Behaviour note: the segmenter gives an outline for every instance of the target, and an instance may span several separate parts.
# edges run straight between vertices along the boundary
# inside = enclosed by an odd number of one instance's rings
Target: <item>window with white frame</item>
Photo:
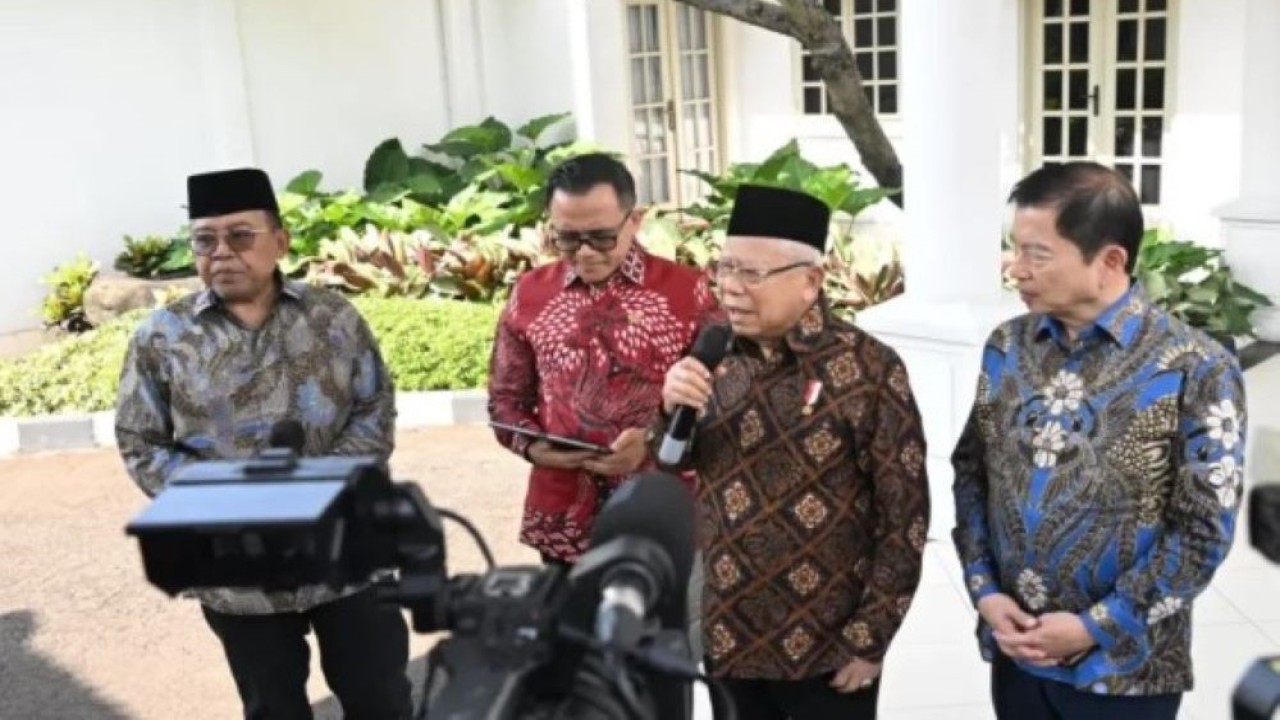
[[[899,37],[898,0],[823,0],[823,5],[839,22],[852,51],[869,101],[879,115],[897,115],[899,105]],[[813,115],[830,113],[830,102],[825,88],[816,71],[810,54],[802,50],[800,54],[800,73],[803,113]]]
[[[1161,203],[1165,145],[1172,83],[1171,50],[1176,0],[1033,0],[1031,43],[1031,98],[1032,162],[1036,165],[1089,159],[1113,166],[1131,180],[1145,206]]]

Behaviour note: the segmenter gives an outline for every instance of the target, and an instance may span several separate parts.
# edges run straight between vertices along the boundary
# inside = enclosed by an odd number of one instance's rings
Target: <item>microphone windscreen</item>
[[[690,354],[697,359],[709,370],[714,370],[723,360],[727,353],[732,336],[732,328],[726,324],[716,324],[705,327],[696,338]]]
[[[644,472],[618,487],[603,507],[594,524],[591,546],[598,547],[615,538],[630,535],[654,541],[666,551],[676,572],[676,582],[681,588],[688,583],[695,550],[695,514],[692,493],[686,485],[670,474],[658,472]]]

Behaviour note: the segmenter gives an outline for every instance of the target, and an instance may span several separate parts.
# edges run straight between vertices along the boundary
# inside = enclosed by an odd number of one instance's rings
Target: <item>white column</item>
[[[993,302],[998,292],[1001,190],[998,164],[1004,106],[999,78],[1013,68],[1002,67],[999,0],[957,3],[952,0],[904,0],[902,8],[902,108],[905,139],[903,158],[906,203],[904,261],[913,295],[921,301]]]
[[[601,147],[626,153],[630,151],[628,116],[629,107],[627,98],[623,90],[628,71],[626,48],[627,29],[624,3],[593,0],[565,0],[568,4],[569,34],[566,63],[572,63],[573,109],[579,138],[594,142]]]
[[[450,128],[477,123],[489,114],[486,89],[487,73],[484,58],[484,35],[481,30],[481,12],[476,0],[439,0],[439,19],[443,50],[441,59],[447,73],[446,91],[450,118]]]
[[[201,66],[206,90],[206,110],[213,137],[215,163],[224,168],[256,164],[256,156],[236,0],[202,0],[199,6],[200,18],[197,29],[200,45]]]
[[[568,0],[568,28],[567,67],[572,77],[573,99],[573,111],[578,137],[591,139],[596,137],[595,106],[590,40],[590,18],[586,0]],[[617,38],[626,37],[620,33]]]
[[[895,347],[905,360],[924,420],[929,452],[932,504],[931,538],[946,537],[954,522],[949,457],[970,407],[976,382],[982,344],[996,324],[1024,310],[1000,285],[1000,255],[1007,193],[1022,171],[1019,153],[1019,81],[1021,25],[1017,0],[904,0],[901,7],[903,155],[906,206],[903,243],[906,294],[859,314],[858,324]]]
[[[1280,343],[1280,130],[1280,42],[1280,3],[1275,0],[1246,0],[1245,23],[1243,30],[1244,54],[1241,197],[1217,211],[1223,222],[1228,262],[1239,280],[1267,294],[1275,305],[1256,313],[1253,320],[1259,335],[1264,340]]]

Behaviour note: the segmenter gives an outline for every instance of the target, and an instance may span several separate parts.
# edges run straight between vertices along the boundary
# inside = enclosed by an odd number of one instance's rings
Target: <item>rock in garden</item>
[[[202,285],[198,277],[158,279],[142,279],[119,275],[99,275],[90,286],[85,295],[84,304],[86,320],[96,326],[136,309],[156,307],[170,302],[186,294],[200,289]]]

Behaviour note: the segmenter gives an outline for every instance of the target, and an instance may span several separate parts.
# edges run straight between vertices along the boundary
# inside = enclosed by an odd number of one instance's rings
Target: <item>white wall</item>
[[[0,8],[0,194],[4,201],[8,254],[0,284],[0,333],[39,325],[38,306],[45,290],[37,278],[83,251],[109,267],[125,233],[173,232],[184,218],[185,178],[191,169],[212,163],[215,139],[208,122],[197,29],[200,9],[197,0],[5,0]]]
[[[1221,231],[1213,210],[1239,195],[1240,164],[1244,66],[1241,42],[1245,19],[1243,0],[1182,0],[1173,49],[1176,54],[1171,120],[1166,141],[1167,165],[1163,208],[1151,219],[1171,225],[1180,236],[1213,246],[1221,243]],[[724,103],[730,160],[758,160],[791,137],[798,137],[805,155],[820,163],[847,162],[858,168],[857,154],[833,118],[801,115],[797,98],[794,42],[782,36],[735,21],[722,23],[727,72]],[[1001,145],[1002,180],[1006,190],[1025,172],[1022,143],[1013,135],[1015,142]],[[1009,76],[995,79],[1001,87],[1015,82],[1021,90],[1023,77],[1017,69],[1026,59],[1018,43],[1006,46]],[[883,126],[902,157],[909,141],[899,120],[886,120]],[[896,222],[896,212],[879,206],[859,223],[873,227]],[[1017,18],[1017,27],[1025,29],[1024,18]]]
[[[535,117],[553,113],[573,111],[574,87],[570,75],[571,67],[568,40],[570,29],[565,0],[479,0],[483,38],[483,54],[485,67],[490,69],[486,101],[489,112],[499,119],[515,126]]]
[[[410,152],[423,142],[434,141],[448,129],[446,89],[442,78],[436,3],[399,0],[299,0],[240,0],[238,4],[246,83],[257,160],[280,186],[303,169],[318,168],[326,172],[325,186],[361,186],[364,162],[376,144],[393,135],[401,138]],[[455,39],[467,44],[466,36]]]
[[[724,112],[729,126],[727,136],[730,159],[752,161],[760,159],[792,138],[798,139],[805,155],[820,164],[844,162],[858,168],[858,155],[838,122],[832,116],[809,116],[802,113],[797,82],[797,43],[785,36],[729,19],[722,19],[721,30],[724,69]],[[903,139],[901,122],[895,118],[887,118],[881,121],[888,137],[897,147]]]
[[[1162,219],[1170,223],[1179,237],[1214,246],[1221,245],[1221,230],[1212,210],[1240,195],[1242,138],[1243,78],[1245,73],[1243,39],[1245,17],[1243,0],[1183,0],[1178,25],[1175,76],[1174,113],[1168,138],[1168,166]]]
[[[795,102],[791,56],[793,41],[783,36],[730,19],[720,19],[721,51],[722,113],[726,130],[727,150],[726,157],[729,162],[758,161],[794,135],[798,109]]]
[[[386,137],[398,136],[410,151],[456,126],[493,115],[514,125],[551,112],[573,111],[582,136],[612,149],[628,149],[623,4],[596,0],[127,0],[3,0],[0,4],[0,158],[0,191],[13,209],[8,226],[17,250],[0,283],[0,333],[39,325],[35,311],[45,291],[36,278],[84,250],[107,267],[121,248],[122,234],[173,233],[184,221],[185,177],[194,172],[250,164],[266,168],[279,188],[303,169],[321,169],[326,187],[360,187],[367,154]]]
[[[37,278],[84,251],[108,269],[126,234],[172,233],[184,222],[185,177],[193,172],[255,163],[268,171],[279,188],[302,169],[321,169],[328,187],[360,186],[367,153],[384,138],[399,135],[409,149],[438,137],[453,124],[479,120],[490,92],[472,36],[480,36],[458,0],[270,0],[5,0],[0,3],[0,196],[7,199],[9,233],[16,249],[0,280],[0,333],[40,325],[36,311],[45,291]],[[445,70],[456,75],[454,93],[446,92]],[[451,33],[452,47],[440,44],[441,27]]]
[[[797,59],[797,42],[785,36],[726,18],[721,20],[723,101],[722,113],[726,127],[727,162],[758,162],[790,140],[796,139],[805,157],[820,165],[847,163],[861,173],[861,182],[869,187],[877,184],[873,177],[862,168],[857,150],[833,116],[804,116],[799,99]],[[856,234],[884,242],[896,241],[901,231],[901,212],[892,203],[884,202],[859,215],[855,229]],[[901,121],[887,118],[881,124],[901,157],[905,145]]]
[[[628,92],[627,28],[622,2],[602,2],[598,0],[568,0],[573,37],[572,50],[576,64],[575,81],[575,114],[580,118],[591,117],[589,124],[583,128],[582,137],[594,140],[602,147],[630,153],[631,146]]]
[[[626,87],[625,17],[622,3],[588,0],[479,0],[485,66],[490,69],[486,77],[488,112],[515,126],[535,117],[568,111],[574,115],[578,137],[610,150],[630,151]]]

